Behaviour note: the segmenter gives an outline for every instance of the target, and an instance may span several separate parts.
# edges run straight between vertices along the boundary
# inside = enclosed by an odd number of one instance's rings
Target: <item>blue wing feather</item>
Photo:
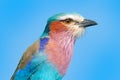
[[[13,80],[60,80],[62,77],[54,65],[48,61],[47,57],[44,53],[40,54],[42,53],[37,53],[30,61],[24,69],[20,69],[15,76],[15,79]]]
[[[61,80],[62,76],[58,71],[56,67],[50,62],[48,60],[47,56],[44,51],[45,47],[45,46],[49,40],[49,38],[40,38],[40,40],[39,40],[30,47],[28,49],[25,53],[20,61],[20,62],[16,70],[11,79],[12,80]]]

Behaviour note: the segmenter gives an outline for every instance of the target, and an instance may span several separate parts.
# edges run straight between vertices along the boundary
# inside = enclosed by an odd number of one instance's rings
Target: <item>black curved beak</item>
[[[80,27],[87,27],[97,25],[97,23],[96,22],[92,20],[84,19],[85,20],[80,23]]]

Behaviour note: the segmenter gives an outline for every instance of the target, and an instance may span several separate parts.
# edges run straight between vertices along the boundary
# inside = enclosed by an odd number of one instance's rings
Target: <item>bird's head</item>
[[[77,38],[78,37],[84,32],[85,28],[91,26],[96,25],[98,24],[94,21],[87,19],[86,19],[78,14],[74,13],[69,14],[62,13],[58,14],[57,14],[49,18],[48,21],[47,25],[43,34],[44,35],[49,35],[50,32],[58,34],[56,33],[63,33],[68,32],[72,33],[73,36]]]

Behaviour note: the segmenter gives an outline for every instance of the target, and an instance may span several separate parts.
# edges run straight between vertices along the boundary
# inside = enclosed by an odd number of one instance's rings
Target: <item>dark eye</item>
[[[61,21],[68,24],[71,23],[73,20],[69,18]]]

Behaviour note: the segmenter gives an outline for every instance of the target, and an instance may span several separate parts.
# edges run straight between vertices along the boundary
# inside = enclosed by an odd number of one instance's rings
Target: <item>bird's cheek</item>
[[[77,38],[81,36],[84,32],[85,31],[84,27],[80,27],[80,29],[78,26],[77,28],[73,28],[72,30],[73,36]]]
[[[74,32],[75,31],[79,30],[79,25],[71,25],[67,27],[69,28],[69,30]]]
[[[57,21],[56,22],[52,22],[50,25],[50,31],[53,32],[58,32],[67,31],[68,29],[66,26],[61,23]]]

